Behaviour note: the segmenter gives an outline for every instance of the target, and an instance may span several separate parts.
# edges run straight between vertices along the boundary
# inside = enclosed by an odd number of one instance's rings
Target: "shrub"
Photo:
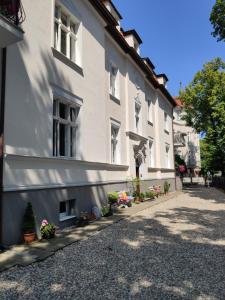
[[[33,233],[36,231],[35,222],[35,220],[32,205],[29,201],[27,204],[27,206],[24,214],[23,221],[23,232],[24,234]]]
[[[55,226],[52,224],[48,223],[48,221],[47,220],[43,220],[40,228],[42,238],[45,239],[50,239],[55,237]]]
[[[155,192],[151,191],[147,191],[145,194],[145,197],[148,198],[152,199],[156,196]]]
[[[140,198],[143,199],[145,198],[145,195],[142,191],[140,194]]]
[[[118,198],[119,198],[118,192],[110,192],[112,193],[108,193],[108,201],[110,205],[114,204],[118,202]]]
[[[164,185],[164,193],[167,194],[168,193],[170,188],[170,185],[167,180],[166,182],[165,180]]]
[[[105,207],[102,207],[101,212],[103,217],[107,217],[113,215],[112,210],[109,209],[111,208],[107,206],[103,206]]]

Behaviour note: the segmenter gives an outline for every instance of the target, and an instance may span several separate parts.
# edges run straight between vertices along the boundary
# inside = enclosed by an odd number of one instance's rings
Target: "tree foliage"
[[[218,170],[225,171],[225,63],[219,57],[203,65],[203,69],[196,74],[193,80],[184,90],[180,92],[180,97],[184,100],[186,116],[184,117],[188,125],[193,127],[198,132],[205,132],[206,136],[203,145],[203,149],[207,149],[207,161],[214,170]]]
[[[212,33],[212,34],[215,38],[216,36],[218,41],[225,41],[225,0],[216,0],[215,6],[214,4],[210,17],[210,20],[213,26],[214,30]]]

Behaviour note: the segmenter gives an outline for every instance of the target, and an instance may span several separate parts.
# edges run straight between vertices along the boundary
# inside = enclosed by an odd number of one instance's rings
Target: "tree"
[[[208,166],[216,171],[221,170],[225,175],[225,63],[219,57],[210,62],[206,63],[201,71],[197,72],[193,80],[184,90],[179,93],[184,102],[186,115],[184,117],[188,125],[193,127],[198,132],[205,132],[206,136],[203,146],[207,149],[206,154],[208,151],[207,158]]]
[[[185,166],[185,169],[187,169],[186,164],[184,160],[184,159],[181,158],[179,154],[175,154],[175,166],[176,170],[178,170],[180,165],[181,165]]]
[[[215,31],[211,33],[215,37],[217,37],[217,41],[225,41],[225,0],[216,0],[216,2],[214,6],[213,7],[210,17],[210,22],[212,23],[214,30]]]

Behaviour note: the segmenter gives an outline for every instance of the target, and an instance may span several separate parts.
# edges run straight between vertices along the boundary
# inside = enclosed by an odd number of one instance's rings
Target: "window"
[[[153,123],[153,104],[151,100],[149,99],[147,99],[148,109],[148,121],[151,123]]]
[[[119,125],[112,123],[111,126],[111,163],[115,164],[119,164],[120,160],[119,162]]]
[[[140,131],[140,115],[141,105],[137,102],[135,100],[135,127],[136,133],[139,133]]]
[[[59,217],[60,221],[62,221],[71,218],[75,217],[75,199],[71,199],[73,200],[61,201],[59,204]]]
[[[170,147],[167,143],[165,147],[165,162],[166,168],[170,168]]]
[[[73,16],[64,11],[62,7],[57,5],[55,8],[55,13],[54,34],[54,48],[61,52],[63,54],[68,58],[74,62],[78,64],[80,63],[78,55],[78,49],[79,45],[78,40],[78,36],[79,22],[75,21]]]
[[[149,142],[149,167],[152,168],[154,167],[154,144],[152,139],[150,139]]]
[[[164,113],[164,127],[165,125],[164,129],[168,132],[169,132],[169,126],[168,119],[168,115],[165,111]]]
[[[118,68],[111,64],[110,65],[110,94],[116,98],[119,99],[119,72]]]
[[[59,99],[54,99],[53,104],[53,156],[72,157],[76,157],[76,146],[77,124],[77,119],[79,111],[79,107],[63,102]]]

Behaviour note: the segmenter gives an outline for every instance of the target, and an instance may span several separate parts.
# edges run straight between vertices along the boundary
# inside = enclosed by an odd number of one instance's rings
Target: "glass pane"
[[[61,156],[65,156],[66,152],[65,153],[66,139],[66,125],[62,124],[60,124],[59,127],[59,154]]]
[[[55,10],[55,18],[58,18],[59,14],[59,9],[56,5]]]
[[[53,103],[53,115],[56,116],[57,116],[57,100],[54,100]]]
[[[77,114],[77,109],[72,107],[70,109],[70,119],[72,122],[76,122]]]
[[[63,12],[61,15],[61,21],[63,25],[67,26],[67,17]]]
[[[67,33],[65,31],[61,30],[61,52],[65,55],[67,55]]]
[[[59,114],[60,118],[65,119],[67,119],[67,106],[65,104],[61,103],[59,105]]]
[[[57,147],[58,143],[58,121],[54,120],[53,121],[53,156],[57,156],[58,154],[58,150],[57,152],[58,145]]]
[[[69,206],[68,213],[70,215],[75,215],[75,199],[70,200],[67,202],[69,202],[68,205]]]
[[[75,34],[76,34],[77,30],[77,28],[76,24],[75,24],[71,22],[70,25],[70,31]]]
[[[75,62],[75,53],[76,55],[75,51],[76,51],[75,45],[76,41],[71,37],[70,38],[70,59]]]
[[[76,138],[76,128],[72,127],[70,129],[70,155],[71,157],[75,157],[75,153],[76,154],[75,152]]]
[[[64,201],[62,202],[60,202],[60,213],[66,213],[66,202]]]
[[[58,28],[59,26],[57,22],[55,22],[54,31],[54,47],[57,48],[58,48]]]

